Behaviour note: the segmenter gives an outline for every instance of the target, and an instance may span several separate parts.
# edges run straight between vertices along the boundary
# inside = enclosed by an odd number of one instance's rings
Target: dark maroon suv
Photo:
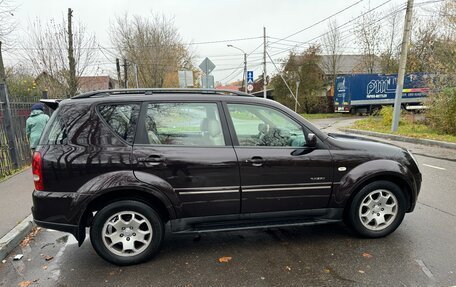
[[[347,136],[323,133],[302,117],[276,102],[233,91],[185,89],[145,89],[141,90],[114,90],[86,93],[60,102],[48,100],[44,102],[55,109],[34,155],[33,168],[35,187],[33,194],[33,215],[37,224],[47,228],[70,232],[82,244],[86,235],[86,227],[90,227],[91,242],[99,255],[108,261],[120,265],[135,264],[151,258],[159,249],[163,240],[166,226],[174,233],[205,232],[286,226],[300,226],[343,221],[361,236],[374,238],[388,235],[399,226],[406,212],[411,212],[414,208],[421,185],[421,174],[411,153],[399,147]]]

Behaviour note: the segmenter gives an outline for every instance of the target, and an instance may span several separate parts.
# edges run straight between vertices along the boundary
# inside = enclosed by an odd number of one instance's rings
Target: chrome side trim
[[[218,190],[235,189],[239,189],[239,186],[222,186],[218,187],[201,187],[183,188],[175,188],[175,190],[180,192],[181,191],[202,191],[206,190],[209,191]]]
[[[197,191],[179,191],[179,194],[183,195],[196,194],[211,194],[228,193],[239,193],[239,192],[238,188],[237,190],[215,190]]]
[[[282,191],[291,190],[298,190],[317,189],[329,189],[332,187],[329,185],[325,185],[327,186],[310,186],[292,187],[288,187],[268,188],[262,188],[248,189],[248,188],[241,190],[244,192],[256,192],[269,191],[273,191],[284,190]]]
[[[286,187],[291,186],[289,187],[308,186],[329,185],[333,183],[329,182],[313,182],[311,183],[303,183],[285,184],[277,184],[259,185],[252,185],[244,186],[244,188],[249,188],[274,187]]]
[[[281,184],[259,185],[252,185],[246,186],[241,190],[244,192],[252,192],[275,191],[280,191],[278,190],[286,191],[297,190],[320,189],[331,189],[331,182],[320,182],[318,183],[311,183],[289,184]],[[208,194],[231,193],[239,193],[239,186],[223,186],[221,187],[206,187],[184,188],[176,188],[175,191],[182,195],[191,194]]]

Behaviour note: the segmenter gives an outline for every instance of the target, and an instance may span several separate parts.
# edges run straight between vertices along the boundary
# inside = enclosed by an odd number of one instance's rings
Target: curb
[[[370,136],[387,139],[406,142],[431,146],[435,146],[439,147],[452,149],[456,149],[456,143],[445,142],[441,141],[425,139],[421,139],[403,136],[382,133],[369,131],[359,130],[344,128],[340,128],[339,130],[350,133],[363,135]]]
[[[26,218],[0,239],[0,261],[7,257],[8,254],[24,239],[26,235],[30,233],[32,229],[35,225],[32,214],[26,217]]]

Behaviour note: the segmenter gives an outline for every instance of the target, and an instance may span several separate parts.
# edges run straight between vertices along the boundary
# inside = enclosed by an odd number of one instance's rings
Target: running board
[[[306,226],[340,222],[340,219],[329,219],[307,218],[303,219],[302,218],[298,219],[293,219],[278,221],[240,221],[218,222],[196,224],[192,225],[190,229],[178,231],[175,231],[176,234],[199,233],[212,232],[233,231],[244,230],[259,229],[279,227],[287,227]]]

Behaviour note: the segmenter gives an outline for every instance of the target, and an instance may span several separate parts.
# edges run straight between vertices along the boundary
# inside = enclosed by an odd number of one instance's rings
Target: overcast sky
[[[147,17],[153,13],[162,13],[168,17],[173,17],[176,26],[185,43],[192,43],[256,37],[263,37],[263,25],[267,30],[267,35],[276,38],[282,38],[301,30],[339,11],[360,1],[361,0],[299,0],[263,0],[259,1],[237,0],[226,1],[216,0],[138,0],[122,1],[116,0],[90,1],[84,0],[74,1],[52,0],[26,1],[10,0],[20,5],[14,15],[19,24],[14,36],[19,39],[24,37],[27,26],[37,17],[44,22],[54,18],[59,20],[65,16],[69,7],[73,8],[75,20],[83,22],[89,31],[94,33],[99,44],[104,47],[111,47],[108,30],[115,17],[126,12]],[[197,67],[205,57],[209,57],[217,67],[213,72],[216,81],[228,81],[242,78],[242,53],[226,45],[232,44],[250,53],[264,41],[260,38],[243,41],[228,41],[219,43],[191,45],[192,50],[197,56],[194,63]],[[365,11],[387,2],[387,0],[364,0],[334,17],[340,25],[358,16]],[[115,59],[98,52],[92,73],[100,75],[111,74],[115,69]],[[289,40],[306,42],[327,31],[328,20],[288,39]],[[268,52],[276,59],[286,56],[287,52],[295,43],[284,41],[274,44],[275,39],[270,38]],[[248,57],[249,69],[255,71],[255,79],[261,72],[262,46]],[[356,53],[351,24],[343,27],[347,47],[346,52]],[[376,10],[382,15],[394,6],[405,4],[406,0],[391,0]],[[15,64],[18,57],[6,52],[5,61],[7,65]],[[268,74],[277,72],[272,65],[268,63]]]

